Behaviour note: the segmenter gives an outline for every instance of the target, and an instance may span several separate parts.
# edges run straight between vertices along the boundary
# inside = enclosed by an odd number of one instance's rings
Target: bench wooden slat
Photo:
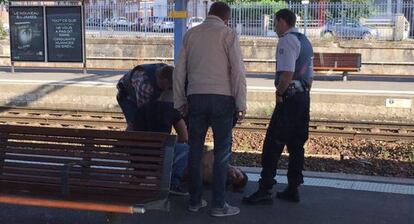
[[[11,139],[4,142],[31,141],[30,144],[42,144],[38,142],[45,142],[48,144],[56,143],[53,145],[64,145],[61,149],[70,149],[72,146],[74,151],[81,147],[86,150],[108,152],[131,153],[137,153],[136,147],[139,147],[139,155],[163,155],[162,151],[158,150],[154,150],[154,147],[158,149],[162,147],[163,142],[147,144],[142,144],[134,142],[130,142],[126,145],[123,145],[123,142],[114,143],[110,144],[100,144],[105,142],[89,141],[85,139],[51,139],[47,137],[33,137],[27,138],[24,136],[15,136],[15,135],[8,137],[8,135],[0,134],[0,139],[3,138]],[[95,144],[96,142],[96,146],[90,147],[88,148],[83,145],[86,144]]]
[[[314,70],[319,71],[325,71],[329,70],[336,71],[350,71],[355,72],[359,71],[359,69],[351,68],[340,67],[340,68],[324,67],[314,67]]]
[[[128,140],[119,141],[115,139],[82,139],[78,137],[77,138],[73,137],[74,138],[65,137],[65,138],[57,136],[54,139],[49,136],[43,136],[39,135],[39,136],[32,135],[14,134],[13,135],[9,134],[6,138],[14,140],[37,141],[44,141],[60,143],[77,144],[90,144],[97,145],[120,146],[130,146],[148,148],[158,148],[162,147],[162,141],[147,142],[133,141],[132,140],[126,141]],[[4,135],[0,133],[0,138]]]
[[[111,189],[114,188],[118,189],[141,190],[157,190],[157,184],[151,184],[143,183],[139,185],[121,184],[117,182],[112,181],[95,181],[97,180],[82,181],[75,179],[70,178],[68,182],[72,186],[79,186],[93,188],[93,187],[102,188],[107,188]],[[25,182],[36,182],[40,184],[50,183],[51,184],[62,184],[61,178],[45,177],[36,176],[36,177],[16,175],[4,175],[0,176],[0,180],[7,181],[15,181],[24,183]]]
[[[15,149],[7,148],[8,144],[6,145],[0,146],[0,152],[8,153],[25,154],[28,156],[35,154],[38,155],[67,157],[82,158],[110,159],[115,160],[122,160],[134,162],[161,162],[163,158],[159,157],[153,156],[137,156],[133,154],[108,153],[92,152],[70,151],[54,150],[53,145],[49,148],[45,149],[41,149],[37,148],[33,149],[25,149],[21,148]]]
[[[71,186],[70,191],[68,195],[62,195],[61,185],[49,183],[39,183],[12,181],[0,181],[1,186],[2,184],[2,189],[0,189],[0,193],[5,194],[10,194],[18,192],[19,195],[36,196],[41,196],[47,198],[61,198],[75,200],[81,200],[79,199],[103,202],[107,202],[111,201],[125,203],[143,203],[147,201],[158,194],[160,193],[155,190],[138,190],[95,187],[86,188],[81,186]],[[9,189],[13,187],[13,191]]]
[[[162,173],[158,170],[152,171],[147,171],[131,169],[117,169],[103,168],[81,167],[71,167],[70,170],[74,172],[80,172],[86,170],[90,173],[115,174],[123,175],[144,176],[160,177]],[[50,170],[61,168],[61,166],[57,167],[56,165],[32,164],[16,163],[11,162],[7,162],[2,165],[5,167],[25,168],[29,169]]]
[[[61,128],[37,127],[32,127],[28,128],[24,126],[0,125],[0,132],[14,134],[25,134],[44,135],[51,136],[74,137],[83,137],[87,136],[91,138],[97,138],[108,139],[106,138],[123,140],[144,141],[162,141],[164,142],[169,135],[164,133],[146,132],[127,132],[104,130],[106,131],[98,130],[83,129]],[[50,131],[53,130],[53,132]]]
[[[316,70],[326,70],[347,71],[359,71],[359,70],[361,66],[361,54],[355,53],[314,53],[314,58],[313,63],[315,71]],[[348,70],[348,68],[353,68],[353,70]]]
[[[75,179],[86,180],[92,178],[95,180],[105,181],[122,182],[136,183],[159,184],[159,178],[154,177],[154,179],[149,179],[136,177],[131,175],[114,175],[116,174],[109,175],[107,174],[103,175],[102,173],[98,174],[92,173],[88,173],[88,175],[82,174],[81,170],[77,172],[75,171],[69,171],[67,174],[69,179]],[[48,170],[30,169],[11,167],[4,166],[3,169],[3,174],[11,175],[12,174],[22,175],[36,177],[41,177],[43,176],[61,178],[62,176],[62,171],[58,170]]]
[[[155,163],[129,163],[126,161],[123,163],[116,161],[112,162],[104,161],[87,161],[67,158],[61,159],[54,158],[36,157],[24,156],[12,155],[4,154],[4,159],[8,160],[21,161],[33,162],[44,163],[51,163],[64,165],[65,164],[74,164],[82,166],[103,166],[108,167],[127,168],[131,168],[149,170],[157,170],[160,165]],[[3,163],[7,164],[7,161]]]
[[[166,209],[174,147],[176,141],[175,136],[161,133],[128,132],[40,127],[29,127],[6,125],[0,125],[0,196],[10,196],[23,198],[27,201],[36,200],[52,202],[44,206],[49,207],[55,206],[65,208],[86,209],[85,204],[89,202],[94,203],[105,203],[109,205],[124,204],[129,205],[131,209],[135,204],[155,202],[159,209]],[[69,201],[79,203],[75,205],[59,204],[59,201],[65,202]],[[5,201],[5,203],[25,204],[20,201]],[[113,212],[119,212],[112,209],[106,210]],[[37,203],[31,202],[37,206],[43,206]],[[153,209],[154,203],[150,203]]]

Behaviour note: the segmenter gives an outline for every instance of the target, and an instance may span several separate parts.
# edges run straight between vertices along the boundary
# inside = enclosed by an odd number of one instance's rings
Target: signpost
[[[84,12],[84,5],[83,0],[50,1],[46,0],[40,1],[21,1],[13,0],[9,1],[10,17],[10,44],[12,72],[14,72],[14,62],[18,62],[22,61],[29,62],[48,62],[83,63],[83,70],[86,74],[85,37]]]
[[[178,57],[182,44],[182,41],[187,28],[186,27],[186,22],[187,12],[185,11],[187,8],[187,0],[175,0],[175,10],[177,18],[174,19],[174,27],[175,25],[174,32],[174,61],[176,64]]]
[[[304,33],[305,37],[307,33],[307,26],[308,14],[308,10],[309,0],[302,0],[301,2],[304,6]]]

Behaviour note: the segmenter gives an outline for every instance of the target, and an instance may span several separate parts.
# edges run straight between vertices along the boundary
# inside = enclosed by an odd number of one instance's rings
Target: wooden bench
[[[356,72],[360,71],[361,65],[361,54],[355,53],[314,53],[314,57],[313,61],[314,71],[338,71],[342,72],[344,82],[347,81],[347,76],[349,72]]]
[[[147,210],[154,209],[169,210],[168,196],[173,157],[173,153],[176,137],[167,134],[157,133],[75,129],[34,127],[0,125],[0,202],[11,204],[97,211],[112,213],[143,213]]]

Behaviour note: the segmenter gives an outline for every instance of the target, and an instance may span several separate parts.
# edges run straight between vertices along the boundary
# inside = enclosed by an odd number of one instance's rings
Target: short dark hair
[[[159,77],[162,79],[166,79],[170,82],[172,83],[172,79],[174,67],[169,65],[166,65],[162,67],[156,72],[159,72]]]
[[[294,27],[296,24],[296,18],[297,20],[295,13],[288,9],[281,9],[275,14],[276,20],[280,21],[278,20],[282,19],[285,20],[287,24],[291,27]]]
[[[243,175],[243,179],[238,183],[234,183],[232,184],[233,190],[234,191],[242,191],[245,186],[246,186],[248,182],[248,178],[247,174],[243,171],[241,171],[242,175]]]
[[[228,4],[224,2],[214,2],[211,6],[209,11],[209,15],[213,15],[218,17],[224,20],[230,16],[231,10]]]

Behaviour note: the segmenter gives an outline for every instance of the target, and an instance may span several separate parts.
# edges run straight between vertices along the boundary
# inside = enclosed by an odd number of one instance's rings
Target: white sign
[[[300,3],[305,4],[309,4],[309,0],[302,0],[302,2]]]
[[[403,99],[387,98],[386,101],[386,107],[389,108],[398,108],[411,109],[412,105],[412,100],[410,99]]]

